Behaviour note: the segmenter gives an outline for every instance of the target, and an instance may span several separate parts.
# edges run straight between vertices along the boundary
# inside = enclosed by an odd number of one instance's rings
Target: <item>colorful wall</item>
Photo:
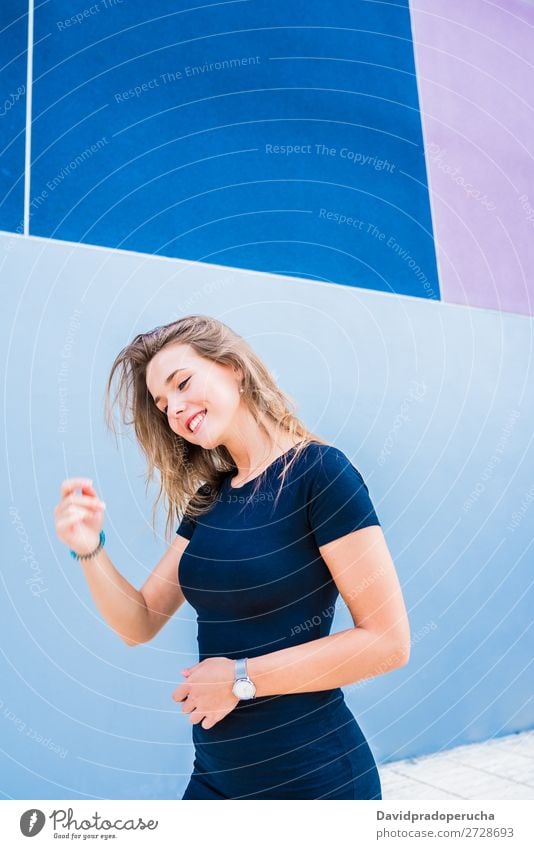
[[[133,651],[122,644],[97,613],[84,578],[54,534],[53,511],[64,476],[91,475],[108,506],[106,528],[111,559],[130,581],[140,587],[165,548],[149,527],[152,491],[144,493],[144,462],[130,433],[116,444],[105,430],[102,411],[105,380],[116,352],[136,333],[190,312],[214,314],[243,334],[265,359],[309,426],[343,449],[365,475],[404,589],[413,633],[410,666],[346,689],[346,698],[382,763],[533,727],[528,671],[531,660],[532,384],[533,73],[527,44],[534,12],[531,2],[406,2],[270,3],[253,0],[197,5],[161,2],[155,11],[134,0],[100,0],[94,4],[51,2],[35,7],[11,0],[2,6],[2,154],[0,174],[1,283],[6,322],[0,345],[5,362],[2,514],[6,554],[2,576],[6,612],[2,622],[0,733],[7,798],[180,798],[193,762],[189,728],[170,699],[182,666],[196,658],[194,611],[186,605],[154,641]],[[350,627],[350,614],[340,602],[333,628]]]

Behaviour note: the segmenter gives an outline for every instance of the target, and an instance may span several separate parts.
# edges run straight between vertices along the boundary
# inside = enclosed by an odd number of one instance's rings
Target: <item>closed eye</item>
[[[178,384],[178,388],[181,392],[183,389],[189,381],[191,376],[189,376],[189,377],[180,383]],[[163,410],[163,414],[167,414],[168,407],[166,405],[164,409]]]

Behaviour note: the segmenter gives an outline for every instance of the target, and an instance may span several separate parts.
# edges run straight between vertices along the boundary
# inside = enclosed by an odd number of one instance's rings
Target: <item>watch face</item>
[[[251,681],[243,679],[239,679],[234,683],[233,691],[237,698],[242,699],[250,699],[254,697],[255,693],[255,686]]]

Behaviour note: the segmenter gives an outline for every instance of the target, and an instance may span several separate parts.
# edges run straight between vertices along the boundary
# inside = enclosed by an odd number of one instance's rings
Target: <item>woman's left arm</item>
[[[410,632],[408,618],[398,578],[381,526],[372,525],[350,533],[319,548],[321,555],[329,569],[342,597],[350,610],[355,627],[334,634],[247,660],[248,674],[255,684],[258,696],[262,696],[324,690],[343,686],[384,673],[407,664],[410,656]]]

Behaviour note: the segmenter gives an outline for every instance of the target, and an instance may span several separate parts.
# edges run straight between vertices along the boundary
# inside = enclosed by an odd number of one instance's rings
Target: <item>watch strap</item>
[[[246,663],[246,658],[235,659],[235,682],[239,679],[248,679]]]

